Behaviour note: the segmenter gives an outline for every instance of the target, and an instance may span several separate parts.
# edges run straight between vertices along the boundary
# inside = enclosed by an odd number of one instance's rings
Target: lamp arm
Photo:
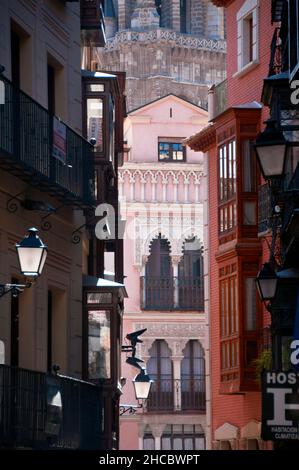
[[[119,415],[121,416],[126,413],[135,415],[138,408],[143,408],[143,404],[141,403],[137,404],[139,405],[134,405],[120,404],[119,407]]]
[[[12,294],[15,298],[16,297],[26,288],[27,288],[31,287],[32,283],[30,282],[29,282],[25,284],[0,284],[0,298],[9,293],[10,292],[12,292]]]

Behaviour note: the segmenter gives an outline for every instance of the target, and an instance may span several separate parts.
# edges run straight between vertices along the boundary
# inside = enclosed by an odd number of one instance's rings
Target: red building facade
[[[217,449],[267,449],[270,445],[260,440],[261,406],[261,397],[255,362],[263,350],[263,331],[269,320],[263,313],[262,307],[256,293],[255,279],[263,257],[263,247],[258,235],[258,188],[260,177],[253,151],[253,144],[262,127],[268,111],[260,103],[264,77],[268,75],[270,56],[270,45],[274,28],[271,24],[271,1],[245,0],[226,1],[214,0],[215,5],[226,8],[227,30],[227,80],[211,90],[210,108],[211,124],[202,131],[189,139],[187,143],[192,149],[205,152],[208,183],[207,213],[208,235],[207,241],[209,287],[207,293],[210,331],[211,447]]]

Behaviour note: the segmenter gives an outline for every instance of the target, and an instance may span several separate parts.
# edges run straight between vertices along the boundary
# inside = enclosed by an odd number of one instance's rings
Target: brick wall
[[[209,191],[210,199],[209,203],[210,225],[209,231],[210,243],[210,276],[211,356],[212,386],[212,441],[216,429],[227,422],[240,428],[252,420],[261,420],[261,392],[249,392],[242,395],[219,395],[220,379],[220,328],[219,281],[218,274],[219,266],[216,260],[215,255],[219,248],[218,235],[218,196],[217,192],[218,184],[216,147],[210,152],[209,165]],[[227,22],[227,45],[228,107],[253,101],[260,102],[264,78],[268,76],[268,67],[270,55],[270,47],[273,31],[271,24],[271,1],[258,2],[260,6],[259,19],[259,63],[247,73],[241,76],[235,75],[237,71],[237,26],[236,15],[245,0],[234,0],[226,10]],[[264,109],[262,119],[267,118],[268,110]],[[269,321],[266,315],[265,320]]]
[[[274,28],[271,24],[271,2],[268,0],[259,3],[260,7],[259,22],[259,62],[256,67],[241,77],[235,75],[237,71],[237,28],[236,15],[245,0],[235,0],[227,10],[227,35],[229,46],[227,52],[227,67],[228,89],[228,101],[231,106],[235,105],[239,103],[245,103],[255,100],[260,102],[263,83],[263,79],[268,76],[268,70],[270,59],[270,44],[273,34]]]

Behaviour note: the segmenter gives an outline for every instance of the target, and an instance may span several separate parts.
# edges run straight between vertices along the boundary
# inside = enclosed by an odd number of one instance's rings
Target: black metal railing
[[[21,447],[36,449],[58,448],[67,449],[99,449],[101,444],[101,424],[103,403],[101,397],[100,389],[95,385],[68,377],[49,375],[39,372],[16,368],[0,364],[0,447],[16,448]]]
[[[258,191],[258,233],[261,234],[267,231],[271,226],[271,210],[272,212],[271,203],[271,192],[268,184],[266,183],[259,186]]]
[[[141,305],[143,309],[162,310],[204,310],[204,294],[203,277],[190,277],[186,278],[180,277],[152,277],[146,276],[141,278]]]
[[[170,277],[144,277],[140,279],[142,284],[141,288],[141,292],[144,298],[144,308],[159,309],[172,309],[174,304],[174,299],[173,295],[174,289],[174,279]]]
[[[280,31],[280,28],[275,28],[272,39],[270,49],[270,58],[269,71],[268,75],[270,76],[281,73],[282,61],[282,49],[281,40],[279,35]]]
[[[178,286],[178,308],[183,309],[189,309],[204,310],[204,298],[203,279],[200,277],[188,278],[176,278],[175,281]]]
[[[165,412],[192,411],[205,412],[206,408],[205,379],[204,374],[201,377],[195,378],[177,380],[171,379],[163,379],[155,380],[152,385],[148,400],[147,399],[146,410],[149,412]]]
[[[92,147],[84,138],[60,121],[65,134],[61,136],[62,152],[54,156],[54,144],[59,138],[58,133],[54,131],[54,121],[58,122],[57,118],[50,113],[30,97],[12,85],[10,81],[1,77],[5,84],[5,104],[0,106],[0,166],[26,181],[48,192],[52,195],[69,202],[80,205],[81,203],[89,205],[94,201],[93,181],[94,177],[94,168]]]

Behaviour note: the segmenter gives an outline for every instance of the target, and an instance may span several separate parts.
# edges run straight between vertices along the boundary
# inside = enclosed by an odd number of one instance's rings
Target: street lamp
[[[33,279],[35,279],[41,275],[47,255],[47,247],[37,235],[38,231],[36,228],[30,228],[27,235],[23,238],[23,240],[15,245],[16,247],[21,272],[23,276],[30,279],[26,284],[0,284],[0,298],[9,292],[12,292],[12,296],[16,296],[26,288],[31,286]]]
[[[287,148],[287,141],[284,136],[282,131],[275,126],[276,120],[270,119],[265,122],[266,128],[256,138],[255,148],[259,165],[265,180],[270,180],[274,178],[282,178],[284,174]]]
[[[142,368],[139,374],[133,379],[133,383],[135,391],[136,399],[139,400],[147,400],[150,392],[151,385],[153,381],[148,374],[147,376],[145,369],[143,368]]]
[[[36,228],[29,228],[28,231],[28,235],[24,237],[22,241],[16,245],[20,267],[21,272],[24,276],[28,277],[35,278],[41,275],[45,262],[47,255],[47,247],[37,235],[38,231]]]
[[[260,297],[263,302],[274,299],[277,289],[278,281],[278,277],[275,271],[269,262],[268,262],[263,265],[256,278],[256,282]]]
[[[125,404],[120,404],[120,416],[126,413],[135,414],[137,409],[143,407],[143,401],[148,399],[148,397],[150,392],[151,384],[154,382],[146,372],[145,368],[141,368],[141,370],[139,374],[134,377],[133,382],[136,398],[139,403],[135,405]]]

